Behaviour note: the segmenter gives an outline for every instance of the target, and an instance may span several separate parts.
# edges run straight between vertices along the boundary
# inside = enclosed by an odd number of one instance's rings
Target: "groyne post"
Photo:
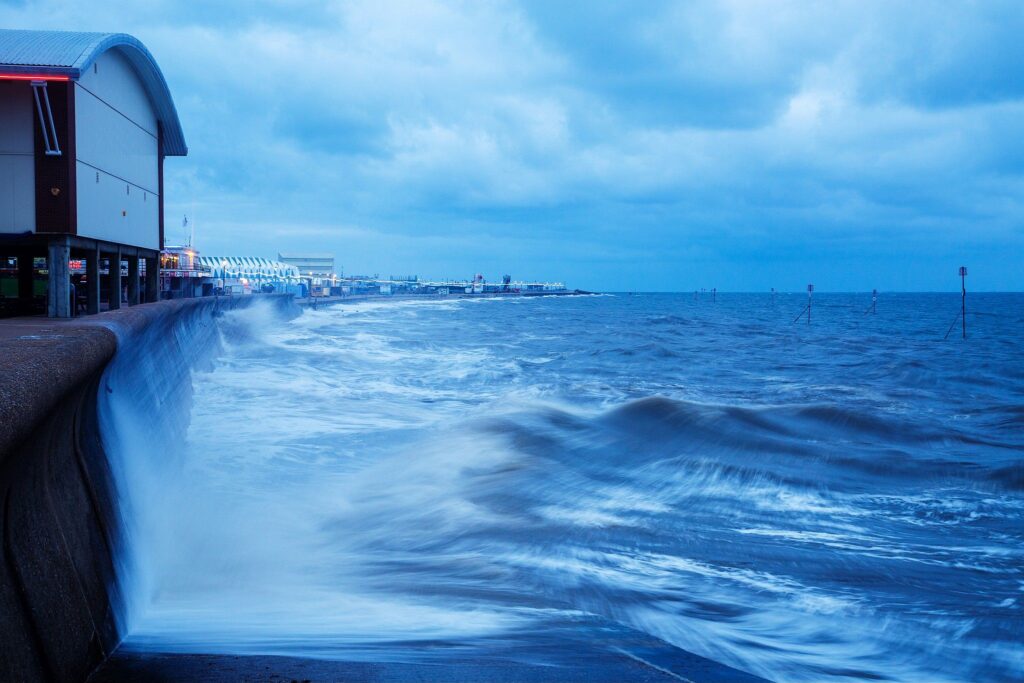
[[[807,317],[807,324],[809,325],[811,322],[812,295],[814,290],[814,284],[808,284],[807,288],[808,294]]]
[[[872,296],[872,314],[876,314],[877,296],[877,289],[873,289]]]
[[[965,280],[967,273],[967,269],[964,265],[959,268],[959,273],[962,283],[962,305],[961,310],[962,332],[962,339],[966,339],[966,293]]]

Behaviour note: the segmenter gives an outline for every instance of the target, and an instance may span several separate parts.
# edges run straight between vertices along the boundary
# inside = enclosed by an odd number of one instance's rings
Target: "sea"
[[[587,296],[371,300],[285,315],[264,302],[224,313],[216,322],[217,344],[185,375],[191,391],[179,430],[165,430],[114,391],[108,410],[144,425],[132,438],[109,439],[113,455],[158,473],[145,483],[120,473],[119,487],[135,521],[127,646],[145,650],[422,661],[514,645],[518,658],[543,657],[545,642],[559,631],[598,647],[610,629],[619,628],[773,681],[1024,681],[1024,294],[968,293],[964,339],[958,293],[931,294],[843,294],[815,293],[808,321],[807,294],[611,294]]]

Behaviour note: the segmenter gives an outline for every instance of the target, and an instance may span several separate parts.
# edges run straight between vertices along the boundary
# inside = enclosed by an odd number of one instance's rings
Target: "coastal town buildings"
[[[336,275],[334,254],[325,253],[309,253],[290,252],[277,254],[279,261],[296,267],[302,275],[317,278],[330,278]]]
[[[202,262],[197,250],[190,246],[166,246],[160,253],[160,299],[188,298],[213,295],[214,287],[212,268]]]
[[[187,148],[171,94],[156,61],[142,43],[127,34],[16,30],[0,30],[0,263],[3,267],[0,313],[25,314],[44,311],[51,317],[71,317],[81,297],[87,313],[158,299],[158,264],[163,241],[163,165],[165,157],[187,155]],[[79,262],[83,273],[73,273],[72,262]]]
[[[283,262],[254,256],[199,256],[196,263],[210,270],[216,287],[226,292],[236,293],[248,293],[264,291],[286,291],[288,287],[298,286],[302,281],[302,275],[297,267]]]

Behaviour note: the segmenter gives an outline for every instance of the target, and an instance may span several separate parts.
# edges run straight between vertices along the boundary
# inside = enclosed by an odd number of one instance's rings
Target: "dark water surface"
[[[429,659],[433,651],[507,641],[543,649],[547,628],[574,628],[575,637],[601,639],[604,624],[619,625],[737,668],[777,681],[1003,681],[1024,679],[1024,295],[970,295],[967,340],[942,338],[959,309],[959,295],[883,295],[873,316],[868,295],[816,295],[811,325],[792,322],[807,296],[729,295],[654,295],[371,303],[312,311],[285,322],[259,306],[224,318],[225,354],[193,378],[196,394],[180,470],[161,481],[160,494],[146,497],[149,545],[140,551],[141,588],[151,600],[129,638],[133,647],[180,651]]]

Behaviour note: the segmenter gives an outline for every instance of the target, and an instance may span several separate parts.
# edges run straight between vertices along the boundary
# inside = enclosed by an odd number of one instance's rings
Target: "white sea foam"
[[[1022,670],[1019,653],[1001,636],[1019,616],[1021,496],[979,484],[934,482],[924,462],[955,457],[928,435],[941,432],[930,423],[914,431],[893,427],[907,416],[880,379],[871,391],[846,390],[823,405],[814,397],[848,384],[849,368],[834,369],[833,348],[822,342],[817,372],[836,375],[811,383],[806,366],[780,363],[778,348],[791,349],[791,326],[763,343],[744,331],[724,340],[759,356],[753,361],[694,322],[701,313],[673,300],[653,332],[630,297],[582,300],[450,300],[361,303],[306,312],[289,322],[262,306],[228,313],[219,322],[221,352],[212,365],[198,362],[181,377],[151,358],[121,365],[106,401],[104,430],[129,512],[132,614],[129,647],[182,651],[284,653],[339,657],[380,656],[374,645],[437,641],[469,643],[514,632],[521,637],[546,618],[588,615],[637,629],[679,647],[781,681],[850,681],[877,675],[892,680],[990,680]],[[187,426],[161,424],[146,401],[163,397],[180,380],[195,387]],[[708,347],[730,361],[706,362]],[[919,446],[903,433],[925,434]]]

